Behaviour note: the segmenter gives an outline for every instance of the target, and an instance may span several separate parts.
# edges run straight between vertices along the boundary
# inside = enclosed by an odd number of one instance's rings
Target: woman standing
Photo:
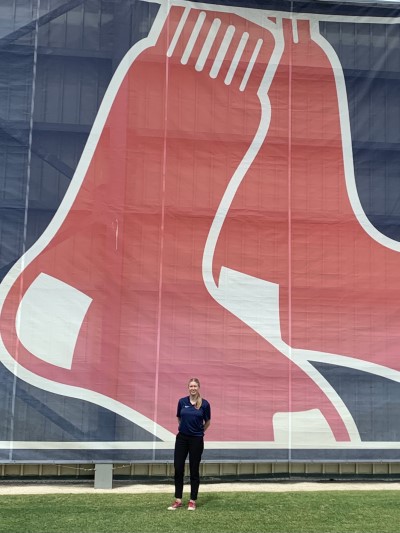
[[[191,488],[190,499],[188,505],[188,510],[195,510],[200,480],[199,470],[201,458],[204,448],[204,434],[210,424],[211,418],[211,411],[209,402],[201,397],[200,392],[200,381],[196,378],[191,378],[188,383],[189,395],[180,399],[177,408],[177,415],[179,423],[178,433],[176,437],[174,454],[175,484],[175,502],[167,510],[175,510],[182,507],[183,486],[185,463],[187,457],[189,453],[190,480]]]

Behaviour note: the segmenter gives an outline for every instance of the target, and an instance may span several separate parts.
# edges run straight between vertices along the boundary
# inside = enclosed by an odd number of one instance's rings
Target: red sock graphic
[[[398,301],[400,257],[399,252],[382,245],[363,229],[355,214],[355,194],[347,186],[333,73],[326,70],[319,83],[309,77],[306,82],[293,84],[292,109],[293,138],[292,149],[292,241],[291,245],[293,270],[292,283],[292,318],[291,333],[293,346],[348,356],[400,370],[398,351],[400,336],[398,325],[399,307]],[[301,126],[303,114],[302,101],[312,102],[313,113],[309,115],[306,128]],[[306,59],[311,68],[323,62],[323,58],[310,50]],[[301,66],[295,76],[301,77]],[[307,28],[300,26],[303,35]],[[290,328],[285,323],[286,335]]]
[[[272,416],[277,412],[320,408],[338,439],[348,436],[334,408],[309,378],[256,333],[213,300],[203,284],[201,265],[204,247],[211,224],[226,187],[253,140],[262,118],[257,91],[275,45],[271,33],[234,15],[172,8],[155,45],[142,52],[129,68],[118,89],[81,183],[67,213],[63,204],[58,213],[61,222],[53,222],[47,233],[48,241],[25,268],[8,293],[1,315],[2,339],[8,351],[23,368],[44,379],[98,393],[140,413],[169,430],[175,431],[174,405],[183,385],[192,375],[203,377],[205,395],[213,404],[213,440],[273,440]],[[76,344],[69,339],[69,359],[64,357],[56,340],[45,347],[32,333],[35,316],[46,316],[48,295],[52,289],[63,310],[79,308],[83,320],[76,327]],[[63,319],[56,311],[47,327],[38,319],[38,329],[52,337],[52,327],[62,329]],[[290,400],[292,385],[301,382],[302,395],[297,402]],[[278,238],[273,254],[278,266],[282,244]],[[278,215],[288,197],[279,198],[275,205]],[[225,241],[228,249],[235,247],[233,236]],[[244,263],[254,250],[244,247]],[[250,197],[258,196],[257,185],[251,187]],[[255,48],[259,51],[249,72]],[[282,223],[286,228],[286,213]]]
[[[280,289],[280,323],[283,340],[292,348],[350,356],[398,369],[400,365],[396,357],[399,335],[396,321],[399,253],[377,242],[362,228],[350,203],[352,191],[347,189],[339,110],[338,94],[332,66],[325,52],[310,36],[309,22],[299,20],[295,37],[289,20],[283,20],[285,49],[269,91],[271,106],[271,122],[266,141],[238,189],[223,227],[216,250],[214,267],[215,277],[223,266],[278,284]],[[302,398],[301,381],[292,374],[292,411],[297,398]]]

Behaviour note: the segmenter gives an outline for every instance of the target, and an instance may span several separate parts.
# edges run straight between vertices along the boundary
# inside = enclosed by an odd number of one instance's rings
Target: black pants
[[[175,473],[174,477],[175,483],[175,497],[181,499],[183,494],[183,486],[185,463],[186,459],[189,453],[190,482],[191,486],[190,500],[197,500],[200,481],[200,476],[199,469],[201,458],[204,448],[204,437],[190,436],[178,433],[176,437],[174,456],[174,465]]]

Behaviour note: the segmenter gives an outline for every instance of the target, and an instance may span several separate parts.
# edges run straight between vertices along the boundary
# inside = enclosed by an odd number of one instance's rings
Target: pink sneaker
[[[182,507],[182,502],[176,501],[172,504],[172,505],[168,507],[168,510],[175,510],[181,507]]]
[[[188,511],[192,511],[196,510],[196,502],[191,500],[190,500],[188,504],[188,508],[187,509]]]

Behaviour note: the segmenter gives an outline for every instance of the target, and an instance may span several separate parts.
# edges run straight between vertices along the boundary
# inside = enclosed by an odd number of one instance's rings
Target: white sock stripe
[[[210,72],[210,78],[216,78],[219,72],[235,32],[235,27],[231,24],[227,29],[217,54]]]
[[[187,20],[191,8],[187,7],[184,11],[182,15],[181,19],[178,25],[173,38],[168,49],[167,54],[168,57],[171,57],[173,53],[176,46],[178,40],[182,32],[184,26]]]
[[[202,71],[209,54],[212,46],[214,42],[220,26],[221,26],[221,19],[214,19],[208,34],[201,51],[198,59],[194,68],[198,71]]]
[[[210,52],[222,23],[219,18],[215,18],[212,23],[197,60],[195,66],[196,71],[202,71],[209,56]],[[210,71],[210,77],[214,79],[218,76],[224,60],[236,30],[235,26],[229,25],[226,31]],[[200,33],[207,15],[205,11],[201,11],[199,14],[182,56],[181,61],[183,65],[187,64]],[[224,81],[225,85],[229,85],[232,81],[249,39],[249,33],[244,31],[239,42],[232,61]],[[258,39],[239,88],[240,91],[244,91],[247,84],[264,40]],[[188,18],[191,7],[186,7],[182,15],[174,35],[167,52],[167,56],[171,57]],[[293,25],[293,38],[296,39],[297,35],[297,24]]]
[[[234,75],[238,66],[240,60],[249,37],[249,33],[244,32],[241,38],[229,69],[224,82],[227,86],[231,83]]]
[[[299,41],[298,32],[297,19],[292,19],[292,27],[293,41],[294,43],[298,43]]]
[[[261,47],[263,43],[263,41],[260,37],[257,42],[251,58],[248,65],[244,76],[241,84],[239,88],[240,91],[244,91],[251,73],[253,69],[255,63]]]
[[[199,15],[192,32],[182,57],[181,62],[183,64],[187,64],[199,34],[203,25],[204,21],[206,17],[206,14],[203,10]]]

